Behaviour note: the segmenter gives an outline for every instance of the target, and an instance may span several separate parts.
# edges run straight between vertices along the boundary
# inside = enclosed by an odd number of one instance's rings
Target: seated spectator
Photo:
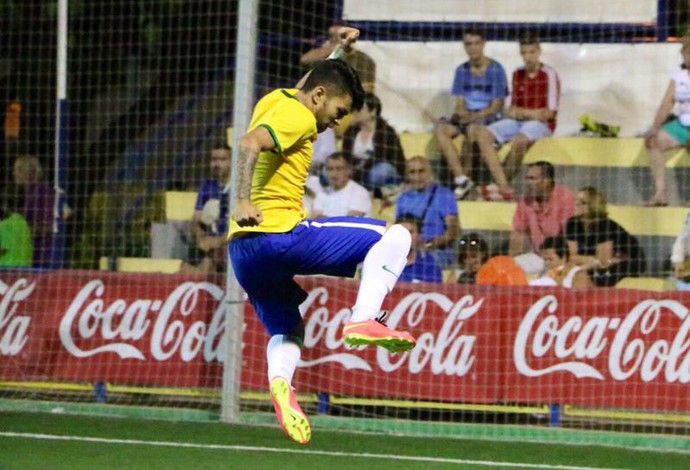
[[[644,136],[645,144],[655,187],[654,195],[644,203],[648,206],[668,206],[668,195],[666,189],[665,160],[665,151],[673,148],[686,147],[690,144],[689,137],[690,129],[690,30],[682,38],[682,46],[680,51],[683,61],[680,68],[673,73],[669,84],[656,113],[650,130]],[[675,103],[678,103],[677,117],[671,114]]]
[[[372,203],[369,193],[365,188],[350,179],[351,171],[351,166],[348,156],[341,152],[336,152],[327,157],[325,166],[328,182],[328,186],[314,197],[312,218],[344,216],[366,216],[370,215]]]
[[[572,262],[569,251],[568,244],[564,236],[559,235],[554,237],[547,237],[544,241],[541,248],[541,253],[545,266],[545,271],[542,276],[529,282],[530,285],[547,286],[560,286],[568,288],[577,287],[592,287],[593,284],[586,270]]]
[[[476,281],[476,276],[480,268],[489,259],[489,252],[488,245],[484,239],[479,235],[475,233],[470,233],[461,237],[458,241],[458,263],[459,269],[457,275],[457,283],[466,284],[474,284]]]
[[[447,162],[453,175],[454,191],[458,199],[465,199],[476,185],[470,178],[470,169],[472,161],[472,143],[469,138],[464,140],[463,149],[459,152],[452,140],[460,134],[465,134],[470,124],[489,124],[497,120],[504,105],[504,100],[508,93],[507,78],[502,65],[484,55],[485,40],[482,31],[468,28],[463,35],[464,47],[469,60],[457,66],[451,92],[455,99],[455,110],[450,119],[444,119],[437,123],[434,133],[440,147],[442,155]]]
[[[690,281],[690,211],[686,217],[686,218],[682,228],[675,240],[672,248],[671,259],[673,270],[673,275],[679,280],[686,283]]]
[[[28,224],[26,220],[21,214],[16,211],[14,200],[8,193],[6,187],[0,194],[0,267],[29,267],[32,263],[32,247],[31,232]]]
[[[643,251],[635,237],[631,235],[622,227],[608,217],[605,195],[593,187],[583,187],[578,192],[575,209],[574,216],[567,221],[563,233],[568,243],[571,260],[577,265],[581,266],[587,270],[594,284],[598,286],[614,286],[620,279],[630,276],[638,276],[647,268]]]
[[[526,183],[526,194],[519,199],[513,219],[513,230],[510,235],[509,254],[515,257],[519,265],[529,274],[541,273],[544,268],[543,260],[538,254],[545,237],[558,235],[563,228],[565,223],[573,214],[575,197],[571,190],[564,186],[555,183],[555,169],[549,162],[539,161],[528,165],[525,177]]]
[[[408,282],[442,282],[443,278],[443,274],[441,269],[437,264],[435,260],[426,250],[420,239],[420,229],[422,225],[422,221],[416,216],[409,214],[403,214],[396,220],[396,224],[401,224],[410,231],[412,238],[411,248],[407,258],[407,263],[398,280]]]
[[[396,219],[405,214],[410,214],[422,220],[421,239],[427,249],[443,269],[454,262],[454,250],[453,245],[460,232],[457,203],[452,191],[434,181],[429,160],[422,156],[415,156],[406,161],[406,175],[408,188],[401,193],[396,202]]]
[[[520,39],[520,52],[524,65],[515,70],[512,77],[512,92],[510,98],[510,105],[504,114],[504,118],[489,125],[479,124],[471,124],[468,131],[470,141],[477,142],[482,157],[491,172],[495,184],[480,187],[480,195],[487,200],[511,200],[515,197],[511,181],[519,169],[525,154],[531,145],[539,138],[551,135],[555,129],[560,89],[559,79],[555,69],[540,62],[541,50],[539,40],[535,36],[527,35]],[[511,142],[511,148],[506,158],[505,167],[501,165],[497,148],[507,142]]]
[[[353,122],[346,132],[343,138],[343,152],[352,156],[353,166],[353,179],[370,190],[400,183],[405,172],[405,156],[397,133],[386,121],[381,115],[381,101],[372,93],[366,93],[364,99],[364,106],[354,114]]]
[[[190,249],[189,259],[182,264],[181,272],[192,273],[221,273],[225,271],[227,260],[227,235],[229,219],[230,174],[232,151],[225,139],[221,138],[214,145],[210,153],[210,167],[213,178],[203,181],[199,189],[190,228],[192,245]]]
[[[58,267],[58,261],[53,259],[53,246],[55,230],[55,210],[56,192],[52,185],[45,181],[42,168],[37,158],[29,155],[18,156],[15,161],[13,169],[13,176],[15,184],[22,190],[23,203],[20,207],[20,212],[28,223],[32,234],[33,258],[32,266],[45,268]]]

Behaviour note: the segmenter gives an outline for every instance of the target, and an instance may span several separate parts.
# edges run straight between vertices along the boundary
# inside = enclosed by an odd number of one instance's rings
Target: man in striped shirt
[[[509,101],[509,106],[502,119],[489,125],[472,125],[468,132],[471,139],[479,145],[481,154],[492,174],[495,184],[485,186],[479,189],[482,195],[486,200],[511,200],[515,197],[510,182],[517,172],[528,149],[538,138],[551,135],[555,128],[560,92],[560,82],[555,69],[540,62],[541,49],[539,39],[532,35],[525,35],[519,40],[520,53],[525,64],[515,70],[512,77],[512,91]],[[511,149],[502,167],[498,153],[498,147],[508,142],[512,143]]]

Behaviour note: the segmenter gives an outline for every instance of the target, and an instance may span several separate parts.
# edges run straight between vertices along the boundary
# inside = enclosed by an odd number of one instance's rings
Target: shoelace
[[[376,317],[375,320],[377,322],[384,326],[387,326],[385,320],[385,319],[388,314],[388,312],[386,311],[382,311],[380,316]]]

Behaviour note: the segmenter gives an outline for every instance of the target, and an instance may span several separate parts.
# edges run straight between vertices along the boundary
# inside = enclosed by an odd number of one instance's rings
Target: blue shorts
[[[292,279],[296,275],[308,275],[321,274],[348,277],[354,276],[357,267],[374,244],[379,241],[385,230],[386,221],[360,217],[333,217],[303,221],[287,233],[251,233],[231,240],[228,249],[235,275],[247,294],[260,320],[270,335],[290,333],[302,321],[298,307],[307,297],[307,293]]]
[[[546,123],[537,120],[521,121],[505,118],[491,124],[487,127],[495,138],[499,145],[503,144],[519,133],[523,134],[528,138],[529,142],[535,142],[539,137],[550,136],[552,132]]]

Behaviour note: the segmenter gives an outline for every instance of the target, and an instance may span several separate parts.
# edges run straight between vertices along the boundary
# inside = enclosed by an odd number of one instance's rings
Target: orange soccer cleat
[[[373,320],[368,320],[360,322],[348,323],[343,328],[343,338],[345,343],[354,346],[373,344],[383,347],[392,352],[401,352],[411,350],[416,344],[416,339],[410,334],[406,332],[393,329],[386,326],[383,320],[385,313],[380,317]]]

